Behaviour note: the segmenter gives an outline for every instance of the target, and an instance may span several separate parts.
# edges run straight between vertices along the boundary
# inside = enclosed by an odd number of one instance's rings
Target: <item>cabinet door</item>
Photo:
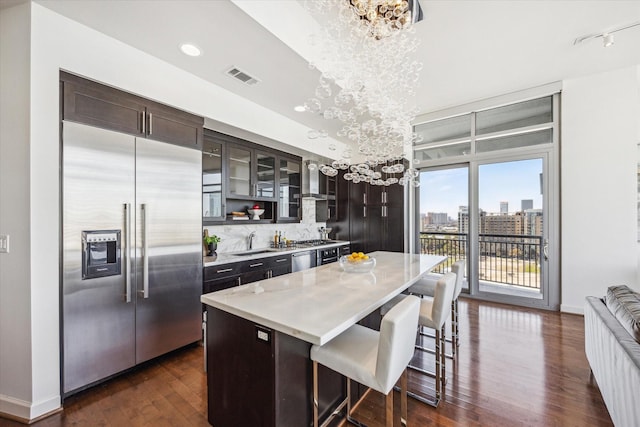
[[[229,145],[227,148],[228,164],[227,168],[228,174],[228,196],[239,196],[248,197],[252,195],[251,189],[252,185],[251,180],[251,170],[252,152],[250,149],[236,145]]]
[[[349,182],[349,239],[351,243],[351,249],[356,252],[365,251],[365,244],[367,237],[366,235],[365,222],[369,214],[364,203],[366,188],[367,183],[357,183]]]
[[[155,103],[147,103],[147,122],[146,129],[148,137],[155,140],[198,149],[202,149],[203,129],[204,119],[200,117],[170,107]]]
[[[336,191],[336,216],[334,220],[327,224],[327,226],[332,228],[331,237],[337,240],[351,240],[349,226],[349,187],[350,181],[343,179],[345,171],[340,171],[336,182],[337,186]]]
[[[381,205],[366,205],[366,238],[364,246],[367,253],[380,250],[384,250],[383,243],[385,234],[385,222],[383,216],[384,207]]]
[[[269,275],[268,270],[258,270],[256,271],[251,271],[244,273],[241,277],[241,284],[246,284],[256,282],[262,280],[267,279]]]
[[[217,291],[226,289],[240,285],[239,277],[240,279],[240,275],[234,275],[229,277],[213,280],[203,282],[203,292],[204,294]]]
[[[290,265],[286,265],[278,267],[272,268],[270,277],[275,277],[290,273],[291,273],[291,265],[289,264]]]
[[[143,128],[145,117],[145,108],[141,100],[115,89],[97,84],[81,83],[78,77],[65,75],[64,72],[61,76],[63,80],[63,119],[75,122],[87,124],[92,126],[138,136],[144,136]],[[66,78],[75,80],[67,82]]]
[[[279,189],[278,206],[278,221],[299,221],[300,217],[301,175],[301,162],[297,160],[282,158],[279,159],[279,180],[278,185]]]
[[[275,200],[276,196],[276,157],[272,154],[255,150],[255,161],[256,169],[254,175],[254,183],[253,196],[258,199],[264,199]]]
[[[385,236],[382,249],[386,251],[399,252],[404,251],[404,219],[405,215],[404,210],[404,187],[399,185],[393,185],[385,188],[386,193],[385,198],[385,203],[383,212],[385,223]]]
[[[223,145],[210,137],[205,137],[203,144],[202,159],[202,214],[204,223],[212,221],[220,221],[225,219],[224,186],[226,184],[223,179]]]

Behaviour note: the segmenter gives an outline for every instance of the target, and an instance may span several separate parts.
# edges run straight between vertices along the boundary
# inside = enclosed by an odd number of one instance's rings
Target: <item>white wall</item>
[[[636,181],[640,107],[638,66],[585,77],[563,81],[561,127],[561,254],[562,311],[582,313],[585,295],[604,296],[609,285],[626,284],[640,291],[638,283],[637,204],[637,190]]]
[[[0,255],[0,412],[11,413],[24,418],[29,418],[32,398],[32,378],[31,361],[32,353],[30,265],[30,235],[29,224],[30,202],[30,155],[29,138],[30,94],[29,85],[30,55],[30,5],[27,3],[4,10],[0,14],[0,134],[0,233],[10,235],[10,253]],[[54,362],[58,355],[52,354]]]

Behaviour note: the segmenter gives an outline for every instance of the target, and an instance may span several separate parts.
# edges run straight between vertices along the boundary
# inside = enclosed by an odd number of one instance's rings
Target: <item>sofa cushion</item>
[[[636,341],[640,343],[640,293],[634,291],[624,284],[619,286],[612,286],[608,288],[605,300],[607,307],[620,323],[631,335]]]

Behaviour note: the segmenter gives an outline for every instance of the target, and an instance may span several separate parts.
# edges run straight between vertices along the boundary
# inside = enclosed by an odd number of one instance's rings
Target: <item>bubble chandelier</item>
[[[305,7],[324,25],[319,34],[314,34],[310,40],[316,56],[310,61],[310,67],[318,69],[321,74],[314,96],[304,103],[305,110],[314,114],[321,114],[326,120],[339,120],[343,126],[337,133],[337,137],[346,138],[354,144],[364,161],[357,164],[351,164],[352,151],[348,148],[342,154],[342,158],[329,165],[319,165],[321,172],[330,176],[337,175],[339,169],[349,171],[343,176],[348,180],[376,185],[407,184],[419,186],[416,169],[405,169],[403,158],[405,146],[410,146],[420,138],[413,131],[411,123],[417,113],[414,100],[422,64],[412,57],[419,44],[412,24],[422,16],[418,4],[404,0],[308,0]],[[323,130],[311,130],[308,135],[311,139],[328,133]],[[396,174],[404,174],[398,179]]]

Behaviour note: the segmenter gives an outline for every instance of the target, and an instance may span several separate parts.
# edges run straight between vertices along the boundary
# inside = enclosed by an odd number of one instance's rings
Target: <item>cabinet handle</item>
[[[149,135],[152,135],[153,131],[152,126],[153,128],[153,121],[152,123],[153,117],[152,113],[149,113]]]
[[[366,206],[367,202],[367,194],[365,193],[363,193],[363,204],[365,204]]]
[[[251,268],[261,266],[264,264],[262,263],[257,263],[255,264],[250,264],[250,266]]]
[[[146,134],[146,120],[145,113],[143,110],[140,114],[141,120],[141,124],[142,134]]]
[[[363,209],[363,217],[366,217],[366,206],[364,206]]]
[[[241,286],[242,283],[241,278],[242,277],[239,277],[235,280],[237,280],[237,285],[240,286]]]
[[[222,269],[215,272],[218,273],[218,274],[228,272],[233,270],[233,268],[229,268],[225,269]]]
[[[288,260],[285,258],[283,259],[279,259],[274,262],[284,262]]]

